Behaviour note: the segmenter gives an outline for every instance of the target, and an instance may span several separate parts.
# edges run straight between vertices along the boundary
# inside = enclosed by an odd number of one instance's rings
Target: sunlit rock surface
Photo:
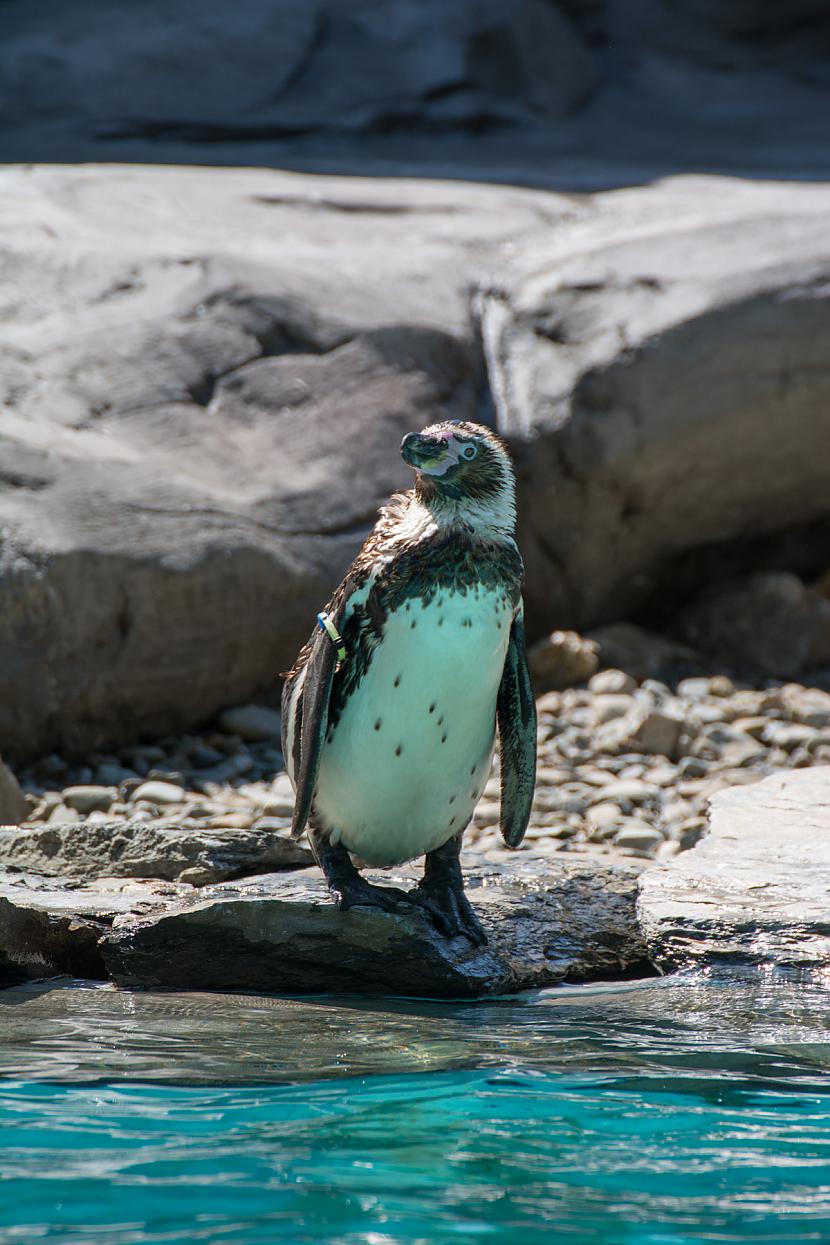
[[[709,833],[691,850],[674,858],[666,867],[649,869],[642,877],[638,911],[651,960],[663,970],[704,966],[751,965],[766,969],[783,966],[830,969],[830,766],[772,775],[755,786],[721,791],[712,801]]]

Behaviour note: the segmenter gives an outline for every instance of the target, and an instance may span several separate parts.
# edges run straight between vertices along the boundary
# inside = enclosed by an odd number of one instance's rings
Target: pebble
[[[651,853],[663,843],[663,836],[659,830],[653,829],[644,824],[620,830],[614,837],[614,844],[622,850]]]
[[[152,780],[142,784],[133,791],[130,798],[134,801],[144,801],[159,805],[169,805],[182,803],[186,800],[187,792],[183,787],[176,784],[160,780]]]
[[[588,683],[588,690],[595,696],[633,693],[637,687],[637,682],[630,674],[616,669],[605,669],[592,676]]]
[[[115,787],[88,785],[66,787],[62,794],[63,803],[83,814],[90,813],[94,811],[107,811],[117,798],[118,793]]]
[[[82,820],[81,814],[76,810],[61,803],[54,807],[49,814],[47,819],[49,824],[61,824],[79,822]]]
[[[254,704],[247,704],[226,709],[219,715],[218,723],[222,730],[232,735],[237,735],[245,741],[262,741],[275,739],[279,740],[281,731],[281,720],[279,712],[265,706]]]
[[[681,679],[676,685],[649,678],[642,685],[618,668],[593,672],[587,684],[545,693],[536,703],[539,716],[537,786],[525,850],[547,857],[559,852],[666,858],[674,851],[689,851],[706,831],[706,803],[715,790],[754,782],[777,769],[830,763],[830,693],[796,684],[752,688],[719,675]],[[243,720],[223,715],[211,731],[144,743],[109,754],[100,752],[72,764],[51,753],[17,774],[29,807],[27,823],[72,823],[85,817],[100,822],[163,820],[203,827],[288,832],[295,799],[277,743],[278,715],[264,706],[237,706],[227,714],[251,708],[271,714],[268,736],[254,739]],[[510,860],[498,831],[500,784],[497,758],[467,836],[467,852],[494,853],[493,859]]]

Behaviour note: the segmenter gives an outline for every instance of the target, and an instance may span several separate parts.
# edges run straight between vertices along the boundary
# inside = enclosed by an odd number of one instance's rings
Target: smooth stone
[[[132,792],[130,798],[133,802],[143,800],[156,805],[165,805],[183,803],[187,797],[187,792],[181,785],[160,780],[151,780],[143,783]]]
[[[588,690],[595,695],[609,695],[624,694],[629,695],[637,689],[637,681],[625,671],[611,668],[602,670],[592,676],[588,682]]]
[[[813,738],[815,733],[813,728],[796,723],[770,721],[763,731],[761,737],[764,743],[790,751],[802,744],[810,742]]]
[[[528,663],[535,688],[541,693],[566,689],[589,678],[596,671],[598,663],[598,645],[575,632],[558,630],[531,646],[528,652]]]
[[[662,792],[655,786],[636,778],[622,778],[608,783],[596,793],[594,799],[598,802],[628,801],[632,803],[641,803],[658,798]]]
[[[84,785],[64,788],[62,795],[63,803],[83,814],[95,811],[107,811],[118,796],[117,789],[113,786]]]
[[[53,808],[49,814],[48,819],[48,823],[50,826],[75,823],[81,821],[81,814],[75,809],[66,806],[62,802]]]
[[[631,710],[633,702],[631,696],[626,694],[616,694],[609,693],[596,695],[592,707],[588,710],[591,720],[600,725],[606,722],[623,717]]]
[[[647,870],[642,877],[638,911],[653,961],[664,972],[705,967],[754,965],[766,972],[778,967],[830,968],[830,926],[827,919],[830,890],[830,766],[776,773],[751,786],[724,790],[711,799],[708,833],[689,851],[684,851],[666,866]]]
[[[262,813],[267,816],[286,816],[290,817],[293,813],[295,801],[294,791],[287,773],[283,773],[277,776],[271,785],[270,792],[261,804]]]
[[[218,724],[223,731],[240,736],[244,740],[251,742],[263,741],[280,738],[281,720],[279,712],[265,706],[254,704],[247,704],[226,709],[218,716]]]
[[[619,752],[632,751],[665,755],[670,758],[674,757],[684,726],[682,718],[656,708],[650,708],[641,703],[635,705],[626,716],[606,724],[596,732],[596,742],[600,748]]]
[[[655,850],[663,841],[664,837],[660,831],[644,825],[637,825],[621,829],[614,837],[614,843],[619,849],[649,853]]]

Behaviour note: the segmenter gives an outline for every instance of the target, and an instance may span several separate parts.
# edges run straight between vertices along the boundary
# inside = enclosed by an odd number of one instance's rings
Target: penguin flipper
[[[536,761],[536,708],[527,664],[522,614],[520,610],[514,618],[497,701],[497,717],[500,751],[501,783],[500,827],[503,838],[509,846],[516,847],[522,842],[530,816],[535,783]]]
[[[337,661],[337,654],[331,638],[320,628],[315,633],[306,665],[301,695],[300,716],[299,764],[295,774],[295,804],[290,837],[299,838],[306,827],[314,794],[322,749],[328,724],[330,698]]]

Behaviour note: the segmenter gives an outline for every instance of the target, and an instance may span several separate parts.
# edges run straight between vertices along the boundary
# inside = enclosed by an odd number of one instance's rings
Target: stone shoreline
[[[29,820],[0,830],[0,984],[61,973],[111,980],[126,986],[307,992],[330,991],[471,997],[718,962],[821,964],[828,958],[823,916],[813,899],[799,911],[798,878],[808,876],[811,835],[819,884],[827,871],[819,840],[830,826],[830,694],[796,684],[741,686],[723,674],[665,683],[606,668],[577,687],[539,697],[539,783],[527,839],[517,853],[504,848],[498,833],[498,773],[495,767],[465,842],[464,874],[491,941],[484,950],[439,936],[420,911],[337,913],[306,847],[289,840],[291,793],[274,738],[277,716],[262,706],[239,707],[222,716],[213,732],[94,756],[85,766],[50,756],[20,772]],[[418,863],[393,875],[398,885],[413,885]],[[790,841],[803,853],[782,882]],[[714,799],[714,832],[708,833],[707,806]]]

